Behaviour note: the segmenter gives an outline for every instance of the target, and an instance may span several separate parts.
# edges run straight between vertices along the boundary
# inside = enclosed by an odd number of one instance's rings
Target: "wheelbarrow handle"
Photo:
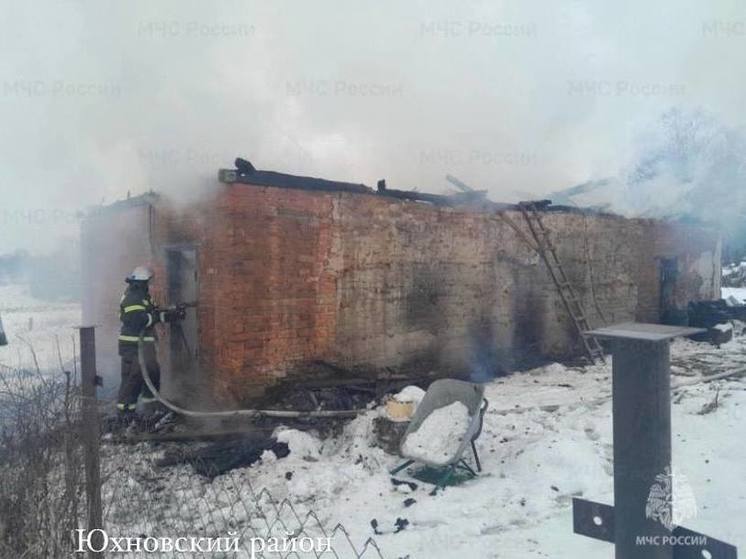
[[[484,398],[480,406],[479,413],[480,418],[479,419],[479,426],[478,428],[472,437],[471,442],[475,441],[481,434],[483,426],[484,415],[489,405],[488,399]]]

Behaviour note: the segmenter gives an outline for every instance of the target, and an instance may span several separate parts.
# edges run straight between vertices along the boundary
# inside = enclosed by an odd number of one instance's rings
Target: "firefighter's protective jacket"
[[[147,289],[131,283],[120,300],[120,315],[121,327],[119,339],[119,354],[122,356],[136,354],[140,333],[144,330],[143,342],[154,343],[156,339],[155,330],[155,324],[160,321],[160,314],[156,306],[153,302]]]

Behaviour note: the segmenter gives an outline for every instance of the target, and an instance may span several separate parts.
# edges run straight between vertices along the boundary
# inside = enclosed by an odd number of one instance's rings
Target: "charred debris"
[[[384,196],[404,200],[429,203],[436,206],[470,206],[474,209],[497,210],[520,210],[521,204],[498,203],[488,199],[486,190],[480,190],[473,188],[452,175],[445,176],[448,182],[456,188],[459,192],[445,195],[422,192],[416,189],[403,190],[390,188],[385,179],[379,179],[375,188],[359,183],[344,182],[256,169],[250,161],[239,157],[235,161],[235,169],[221,169],[218,173],[218,180],[225,184],[242,184],[316,191],[335,192],[346,192]],[[551,200],[542,200],[534,203],[543,211],[610,213],[574,206],[552,205]]]

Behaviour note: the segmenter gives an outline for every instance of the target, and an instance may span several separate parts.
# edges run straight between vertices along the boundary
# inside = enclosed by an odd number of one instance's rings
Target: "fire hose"
[[[139,334],[138,345],[138,359],[143,378],[147,386],[157,401],[172,411],[178,414],[191,417],[212,418],[221,418],[241,416],[258,417],[292,418],[315,417],[327,418],[336,417],[353,417],[368,411],[367,409],[345,410],[319,410],[303,412],[288,410],[254,409],[243,409],[223,411],[204,411],[190,410],[177,405],[163,397],[155,387],[148,370],[144,350],[144,330]]]

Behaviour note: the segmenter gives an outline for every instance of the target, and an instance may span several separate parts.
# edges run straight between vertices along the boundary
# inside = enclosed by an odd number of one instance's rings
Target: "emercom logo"
[[[668,466],[663,473],[657,475],[648,495],[645,512],[646,517],[660,523],[671,532],[684,521],[697,516],[697,504],[691,487],[685,475]]]

